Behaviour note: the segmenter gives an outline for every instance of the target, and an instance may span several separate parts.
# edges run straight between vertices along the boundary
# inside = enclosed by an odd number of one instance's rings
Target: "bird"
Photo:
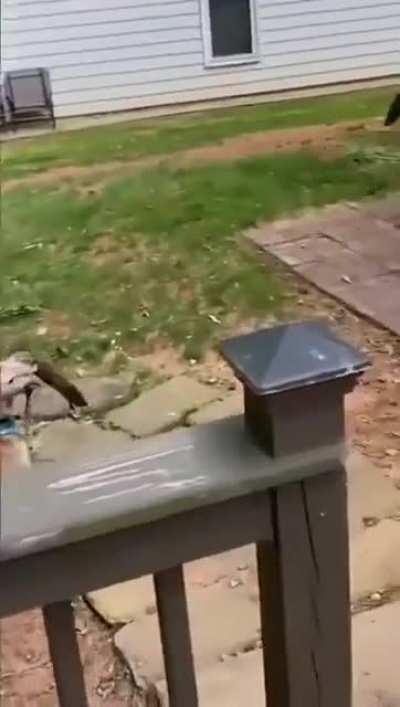
[[[29,452],[26,440],[30,418],[31,398],[34,391],[44,383],[48,385],[61,394],[69,404],[71,413],[75,413],[80,408],[87,406],[87,401],[79,389],[55,369],[48,362],[37,359],[28,352],[17,352],[0,362],[0,469],[2,473],[7,469],[26,468],[29,464]],[[24,412],[25,424],[25,431],[18,417],[14,410],[15,399],[21,395],[25,395],[25,408]]]
[[[22,393],[29,399],[34,389],[44,383],[60,393],[68,402],[72,410],[78,408],[87,406],[87,402],[80,390],[54,368],[50,363],[35,358],[28,352],[16,352],[8,358],[0,362],[0,401],[6,404]]]
[[[389,108],[385,121],[385,126],[390,126],[394,124],[400,117],[400,94],[397,94],[393,100]]]

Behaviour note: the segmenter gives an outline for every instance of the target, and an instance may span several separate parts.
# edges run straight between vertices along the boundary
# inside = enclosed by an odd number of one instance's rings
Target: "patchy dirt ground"
[[[345,144],[352,135],[356,136],[378,128],[379,121],[370,121],[366,122],[352,121],[333,125],[317,125],[247,134],[225,139],[219,143],[181,151],[173,154],[151,156],[128,161],[116,161],[86,166],[67,165],[50,169],[44,172],[17,179],[3,181],[2,189],[4,193],[20,187],[44,186],[67,183],[73,184],[82,181],[96,182],[96,186],[90,185],[89,190],[101,189],[102,181],[112,176],[130,174],[134,171],[155,166],[162,163],[168,164],[172,163],[176,166],[187,166],[200,163],[231,161],[273,152],[293,152],[303,149],[315,151],[328,157],[335,156],[342,151]]]
[[[1,666],[2,674],[0,696],[0,704],[4,707],[58,707],[58,702],[55,693],[54,679],[41,615],[40,611],[32,611],[2,621],[1,640]],[[133,682],[126,667],[112,649],[112,632],[88,608],[82,601],[76,601],[76,625],[90,707],[158,707],[149,693],[147,697],[134,688]]]
[[[315,151],[319,154],[326,152],[330,155],[335,155],[342,150],[345,143],[351,134],[363,134],[368,128],[367,124],[358,122],[345,122],[331,126],[327,125],[307,126],[301,128],[277,130],[251,134],[227,139],[220,144],[188,150],[182,156],[182,163],[215,162],[232,161],[271,152],[293,152],[303,149]]]

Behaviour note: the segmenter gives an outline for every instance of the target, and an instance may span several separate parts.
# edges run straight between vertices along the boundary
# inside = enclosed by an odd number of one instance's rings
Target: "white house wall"
[[[57,117],[148,107],[291,89],[400,74],[400,0],[255,0],[257,33],[260,60],[253,64],[206,68],[201,17],[201,0],[42,0],[2,0],[2,70],[8,70],[44,66],[50,70]]]

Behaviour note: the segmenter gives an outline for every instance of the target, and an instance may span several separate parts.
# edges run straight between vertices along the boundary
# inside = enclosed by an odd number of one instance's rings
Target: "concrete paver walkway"
[[[353,707],[400,707],[400,679],[398,671],[398,657],[400,649],[400,632],[394,628],[400,624],[400,604],[396,603],[357,615],[353,621],[353,658],[354,690]],[[214,665],[201,674],[199,682],[200,705],[214,707],[242,707],[247,704],[253,707],[262,707],[264,703],[263,673],[262,654],[261,650],[255,650]]]
[[[362,204],[341,204],[327,207],[298,218],[261,225],[246,234],[263,250],[281,260],[296,272],[353,309],[400,335],[400,194],[393,194],[381,200]]]

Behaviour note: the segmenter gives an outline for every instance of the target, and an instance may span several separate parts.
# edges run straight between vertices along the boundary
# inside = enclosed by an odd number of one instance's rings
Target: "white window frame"
[[[215,67],[256,63],[260,61],[259,46],[257,32],[256,5],[256,0],[249,0],[250,20],[252,39],[253,52],[250,54],[244,54],[230,55],[219,57],[213,56],[212,43],[210,8],[210,0],[200,0],[201,4],[201,18],[204,47],[205,66],[210,68]]]

